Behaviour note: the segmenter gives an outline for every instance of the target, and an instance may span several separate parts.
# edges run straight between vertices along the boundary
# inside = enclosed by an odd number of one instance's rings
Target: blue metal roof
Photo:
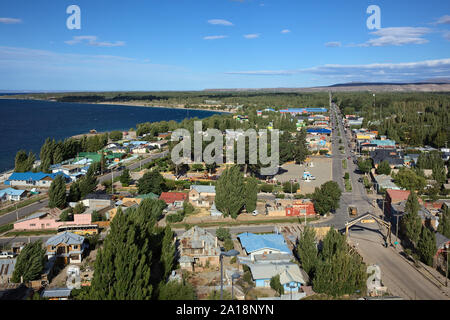
[[[244,233],[237,235],[243,247],[249,253],[262,249],[272,249],[277,250],[281,252],[289,254],[291,253],[285,242],[284,237],[280,234],[265,234],[259,235],[251,233]]]
[[[312,129],[307,129],[307,133],[324,133],[328,134],[332,132],[330,129],[320,128],[314,129],[310,128]]]
[[[35,172],[37,173],[31,172],[25,172],[23,173],[15,172],[9,177],[8,181],[14,180],[19,181],[39,181],[47,177],[49,177],[53,179],[60,175],[61,175],[66,179],[71,178],[65,174],[61,172],[49,174],[41,172]]]
[[[22,195],[25,191],[26,190],[17,190],[12,188],[8,188],[6,189],[0,190],[0,197],[1,197],[5,194],[14,196],[18,196]]]

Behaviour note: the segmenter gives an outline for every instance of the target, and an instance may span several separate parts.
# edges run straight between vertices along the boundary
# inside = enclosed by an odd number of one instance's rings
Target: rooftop
[[[82,236],[69,232],[68,233],[67,231],[52,237],[47,240],[46,244],[47,246],[51,245],[55,246],[61,243],[63,243],[67,245],[78,245],[83,243],[85,238]]]
[[[246,232],[248,233],[244,233],[237,235],[241,243],[243,248],[249,253],[262,249],[271,249],[281,251],[279,252],[290,254],[291,252],[287,246],[286,242],[284,238],[281,234],[262,234],[260,235]]]

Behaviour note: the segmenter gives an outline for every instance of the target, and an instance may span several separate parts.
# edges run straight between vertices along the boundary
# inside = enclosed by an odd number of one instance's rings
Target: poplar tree
[[[39,240],[28,244],[23,248],[17,259],[11,280],[12,282],[17,283],[21,282],[23,278],[23,282],[27,282],[32,281],[38,279],[41,275],[45,265],[45,254],[46,250],[42,246],[42,241]]]
[[[254,178],[249,178],[245,184],[245,203],[246,211],[249,213],[253,212],[256,208],[257,204],[257,197],[258,187],[257,180]]]
[[[317,266],[318,260],[318,251],[317,246],[315,242],[315,238],[316,234],[314,228],[310,227],[311,226],[306,226],[303,233],[300,234],[299,241],[297,248],[297,253],[303,270],[308,274],[310,278],[313,278],[315,270]]]
[[[162,279],[166,279],[169,275],[173,268],[174,264],[175,255],[174,234],[171,229],[170,226],[166,226],[164,230],[164,235],[162,243],[161,257],[161,261],[164,268],[164,278]]]
[[[65,207],[66,203],[66,185],[64,179],[62,175],[57,175],[57,176],[52,182],[49,191],[49,202],[48,206],[51,208],[58,208],[62,209]]]
[[[434,233],[430,231],[427,227],[423,226],[422,225],[422,229],[421,233],[420,238],[417,245],[418,252],[422,261],[426,264],[430,266],[434,265],[433,264],[433,258],[437,251],[436,242],[436,237]]]
[[[419,217],[418,212],[420,207],[416,193],[412,189],[405,205],[405,210],[406,214],[402,217],[400,225],[406,237],[415,245],[416,245],[419,239],[421,230],[422,224],[421,218]]]
[[[442,212],[442,213],[440,216],[438,228],[437,230],[446,237],[449,238],[450,238],[450,209],[448,208],[446,208],[446,210]]]
[[[235,166],[226,169],[222,174],[218,180],[216,184],[216,194],[215,201],[217,209],[223,213],[225,217],[231,216],[235,220],[243,207],[245,203],[244,194],[244,179],[239,166],[235,165]]]

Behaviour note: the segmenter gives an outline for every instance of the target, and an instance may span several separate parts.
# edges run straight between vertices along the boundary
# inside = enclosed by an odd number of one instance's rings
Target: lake
[[[34,152],[38,159],[41,146],[47,137],[61,140],[75,135],[87,133],[92,129],[102,132],[117,130],[128,130],[135,127],[139,123],[175,120],[173,121],[181,121],[186,118],[205,118],[217,113],[211,111],[128,106],[72,103],[63,103],[46,101],[30,100],[0,99],[0,173],[14,168],[15,154],[21,149]]]

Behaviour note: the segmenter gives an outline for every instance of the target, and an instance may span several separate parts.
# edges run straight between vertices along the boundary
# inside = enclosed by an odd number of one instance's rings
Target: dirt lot
[[[293,164],[286,164],[282,166],[284,172],[276,176],[277,180],[282,183],[287,182],[291,179],[297,180],[300,184],[300,192],[303,194],[313,193],[316,187],[320,187],[324,183],[328,181],[332,180],[332,158],[318,157],[316,158],[312,158],[312,166],[299,165]],[[309,171],[312,175],[316,177],[316,180],[310,181],[303,181],[302,178],[304,171]]]

